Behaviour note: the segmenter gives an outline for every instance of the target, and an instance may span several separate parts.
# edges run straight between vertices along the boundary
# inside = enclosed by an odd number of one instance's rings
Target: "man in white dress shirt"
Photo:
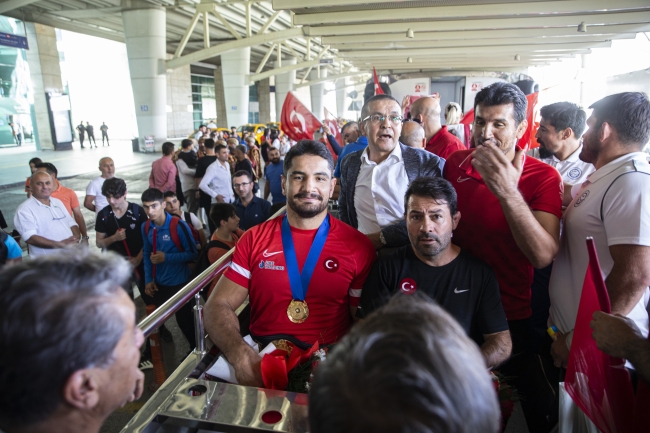
[[[101,192],[104,181],[115,176],[115,166],[113,160],[108,157],[102,157],[99,162],[99,169],[101,173],[101,176],[97,177],[90,182],[86,189],[86,195],[84,201],[84,207],[89,210],[94,211],[96,216],[104,207],[108,206],[108,202],[106,198]]]
[[[215,147],[215,152],[217,156],[217,160],[208,167],[204,176],[199,185],[200,190],[207,194],[218,202],[232,203],[234,194],[232,187],[232,183],[230,171],[230,167],[228,163],[229,152],[226,146],[220,144]]]
[[[28,245],[30,256],[33,257],[55,253],[60,249],[79,243],[81,235],[78,225],[70,215],[61,201],[50,196],[52,191],[53,180],[47,172],[37,171],[32,176],[30,183],[32,196],[19,206],[14,217],[14,225]]]
[[[588,175],[595,171],[593,164],[583,161],[579,157],[582,150],[581,136],[586,126],[586,113],[577,105],[570,102],[559,102],[542,107],[540,111],[541,117],[540,125],[535,137],[541,147],[529,151],[528,154],[557,169],[562,177],[564,184],[564,194],[563,207],[567,206],[572,199],[571,192],[573,186],[582,184],[586,179]]]

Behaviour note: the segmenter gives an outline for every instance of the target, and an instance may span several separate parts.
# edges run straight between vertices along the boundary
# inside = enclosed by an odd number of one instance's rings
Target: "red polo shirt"
[[[467,149],[461,141],[454,135],[448,131],[447,126],[443,126],[427,143],[425,149],[426,150],[439,156],[446,159],[454,152],[460,150],[465,150]]]
[[[309,308],[309,316],[304,323],[292,323],[287,317],[287,309],[292,299],[282,242],[281,227],[283,217],[278,217],[257,225],[246,231],[237,244],[230,267],[223,276],[248,289],[251,312],[250,333],[260,337],[280,334],[288,334],[310,345],[317,341],[323,344],[332,344],[344,336],[353,324],[349,306],[357,306],[363,285],[376,258],[375,250],[367,237],[357,230],[335,218],[330,218],[330,231],[313,273],[305,301]],[[301,270],[318,230],[302,230],[291,227],[298,265]]]
[[[445,165],[443,175],[455,187],[458,197],[458,209],[461,213],[461,218],[452,240],[457,245],[490,265],[496,274],[499,283],[502,303],[508,320],[518,320],[531,317],[531,287],[534,269],[516,243],[497,197],[491,192],[471,164],[473,149],[456,152],[450,156]],[[531,157],[526,157],[522,174],[519,183],[519,190],[532,211],[542,211],[555,215],[559,220],[562,215],[562,205],[563,185],[561,176],[556,169]]]

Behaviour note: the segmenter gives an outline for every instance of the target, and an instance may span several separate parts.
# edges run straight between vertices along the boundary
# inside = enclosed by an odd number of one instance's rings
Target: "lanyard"
[[[328,214],[321,224],[317,232],[301,272],[299,270],[293,239],[287,215],[284,217],[282,223],[282,242],[286,262],[286,266],[292,293],[293,299],[303,301],[305,300],[311,279],[318,260],[327,238],[330,227],[329,215]]]

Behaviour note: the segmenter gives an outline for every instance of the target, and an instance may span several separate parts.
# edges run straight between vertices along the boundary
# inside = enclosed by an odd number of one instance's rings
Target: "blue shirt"
[[[271,205],[268,201],[253,195],[253,198],[246,208],[242,204],[240,198],[237,198],[234,203],[237,215],[240,219],[239,226],[242,230],[247,230],[252,227],[265,221],[270,217],[270,211]]]
[[[152,220],[149,224],[149,231],[147,235],[145,231],[147,223],[142,224],[141,229],[144,242],[144,252],[143,257],[145,272],[145,285],[155,280],[152,275],[153,265],[150,258],[153,247],[154,226],[157,232],[156,243],[157,252],[165,252],[165,261],[156,265],[156,271],[155,282],[165,286],[173,286],[187,283],[191,276],[191,270],[188,263],[194,261],[199,256],[193,241],[191,230],[185,221],[179,220],[177,230],[179,239],[184,251],[182,252],[178,249],[171,238],[170,229],[171,215],[166,213],[166,221],[161,227],[155,226]]]
[[[273,197],[273,204],[286,202],[286,197],[282,194],[281,177],[283,174],[283,162],[281,161],[276,164],[270,163],[265,167],[265,176],[270,185],[270,191]]]
[[[18,244],[11,235],[7,235],[6,239],[5,239],[4,243],[7,248],[7,260],[16,259],[22,257],[22,250]]]
[[[363,136],[360,136],[357,141],[353,143],[349,143],[348,145],[344,146],[338,158],[336,167],[334,173],[334,177],[339,178],[341,177],[340,166],[342,161],[344,157],[350,153],[360,150],[365,149],[368,144],[367,137]]]

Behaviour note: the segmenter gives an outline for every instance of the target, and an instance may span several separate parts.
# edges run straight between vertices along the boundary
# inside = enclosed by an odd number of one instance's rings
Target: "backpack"
[[[217,240],[212,240],[207,243],[205,247],[201,252],[197,260],[192,279],[196,277],[206,270],[211,264],[208,257],[208,253],[210,249],[215,248],[220,248],[228,250],[232,249],[228,245],[221,241]]]
[[[170,232],[171,238],[174,244],[181,253],[185,251],[178,235],[178,227],[181,220],[177,216],[172,216],[170,223]],[[186,226],[182,224],[180,224],[186,238],[189,242],[193,249],[197,249],[195,247],[196,242],[192,242],[191,240],[196,238],[188,233]],[[145,235],[148,237],[149,232],[151,224],[151,220],[147,220],[144,225]],[[197,231],[193,227],[189,226],[192,230]],[[196,235],[198,238],[198,231]]]
[[[8,255],[8,249],[5,243],[6,239],[7,239],[8,235],[4,230],[0,229],[0,266],[4,265],[6,263]]]

